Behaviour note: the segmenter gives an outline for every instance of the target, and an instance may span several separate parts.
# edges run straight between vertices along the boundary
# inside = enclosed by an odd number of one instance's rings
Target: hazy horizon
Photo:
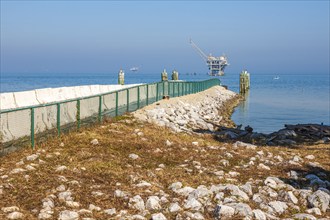
[[[189,37],[207,54],[211,53],[216,56],[227,54],[230,65],[225,70],[226,74],[237,73],[244,69],[254,74],[329,74],[329,1],[271,1],[267,2],[255,1],[181,1],[177,2],[171,1],[152,2],[147,1],[12,1],[1,1],[1,63],[0,73],[36,73],[93,73],[97,74],[116,73],[122,67],[128,74],[131,67],[140,66],[139,72],[148,74],[159,73],[165,68],[170,72],[174,69],[183,74],[196,72],[205,74],[208,70],[206,64],[189,44]]]

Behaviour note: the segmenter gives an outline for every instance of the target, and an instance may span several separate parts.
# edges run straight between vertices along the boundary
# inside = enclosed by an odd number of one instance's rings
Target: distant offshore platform
[[[224,55],[217,57],[211,55],[211,54],[207,56],[190,38],[190,43],[191,45],[206,62],[209,69],[209,73],[208,74],[212,76],[220,76],[224,75],[224,70],[227,65],[229,65],[228,60],[227,62],[227,57]]]

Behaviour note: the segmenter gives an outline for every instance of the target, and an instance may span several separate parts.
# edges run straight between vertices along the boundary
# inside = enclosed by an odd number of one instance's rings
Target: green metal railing
[[[7,116],[7,120],[10,120],[8,114],[29,110],[30,112],[30,136],[31,147],[35,148],[35,134],[40,133],[36,131],[36,113],[35,111],[45,107],[56,106],[56,116],[49,114],[47,108],[43,109],[47,113],[41,113],[44,121],[44,117],[48,117],[48,121],[56,117],[56,123],[54,122],[51,129],[57,129],[57,135],[60,136],[62,131],[62,127],[61,122],[63,122],[61,116],[63,114],[69,114],[69,109],[68,112],[61,111],[61,107],[69,103],[75,103],[75,117],[73,121],[75,127],[79,129],[83,120],[89,117],[82,118],[82,110],[89,110],[87,105],[86,107],[81,103],[85,100],[92,100],[98,99],[97,113],[88,116],[90,117],[94,117],[100,124],[105,116],[118,116],[127,112],[133,111],[162,99],[165,96],[176,97],[199,92],[220,84],[220,79],[209,79],[211,80],[199,81],[166,81],[140,85],[102,94],[63,101],[50,103],[43,105],[32,106],[6,110],[0,111],[0,116],[3,117]],[[1,120],[1,123],[5,123],[9,124],[8,121]],[[111,104],[114,101],[114,107],[107,107]],[[4,133],[2,130],[0,134],[3,138]],[[21,129],[20,125],[14,128]],[[136,92],[136,97],[132,97]],[[110,97],[115,96],[114,100]],[[108,102],[109,99],[113,101]]]

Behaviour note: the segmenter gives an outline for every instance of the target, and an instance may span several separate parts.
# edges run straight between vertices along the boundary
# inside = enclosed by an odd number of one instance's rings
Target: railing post
[[[146,99],[146,103],[148,106],[149,102],[149,84],[147,84],[147,88],[146,95],[147,96]]]
[[[177,90],[176,86],[177,88],[177,82],[174,82],[174,96],[177,97],[177,91],[175,90]]]
[[[138,86],[137,89],[137,109],[141,108],[140,107],[140,86]]]
[[[162,84],[163,88],[163,96],[165,96],[165,84],[164,80]]]
[[[80,100],[77,100],[77,116],[76,114],[77,122],[77,128],[79,129],[81,125],[80,112]]]
[[[31,134],[31,146],[33,150],[35,146],[34,130],[34,108],[31,108],[31,130],[30,128]]]
[[[185,83],[184,86],[184,94],[187,95],[187,83]]]
[[[182,96],[182,85],[181,81],[178,85],[179,89],[178,88],[179,92],[179,96]]]
[[[156,101],[158,101],[158,96],[159,88],[159,84],[157,82],[156,87]]]
[[[58,103],[57,106],[57,132],[59,137],[61,133],[60,116],[61,112],[60,114],[60,103]]]
[[[127,89],[127,110],[125,111],[129,112],[129,89]]]
[[[99,99],[99,103],[98,116],[98,120],[101,124],[102,120],[102,97],[100,94]]]
[[[115,95],[116,93],[116,98],[115,103],[116,101],[115,105],[116,103],[115,108],[115,116],[118,116],[118,91],[116,91]]]

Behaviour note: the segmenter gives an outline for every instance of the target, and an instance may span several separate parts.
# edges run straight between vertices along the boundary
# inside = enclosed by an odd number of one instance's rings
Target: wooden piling
[[[249,91],[250,85],[250,74],[245,70],[243,70],[240,74],[240,93],[243,94],[247,92],[248,89]]]

